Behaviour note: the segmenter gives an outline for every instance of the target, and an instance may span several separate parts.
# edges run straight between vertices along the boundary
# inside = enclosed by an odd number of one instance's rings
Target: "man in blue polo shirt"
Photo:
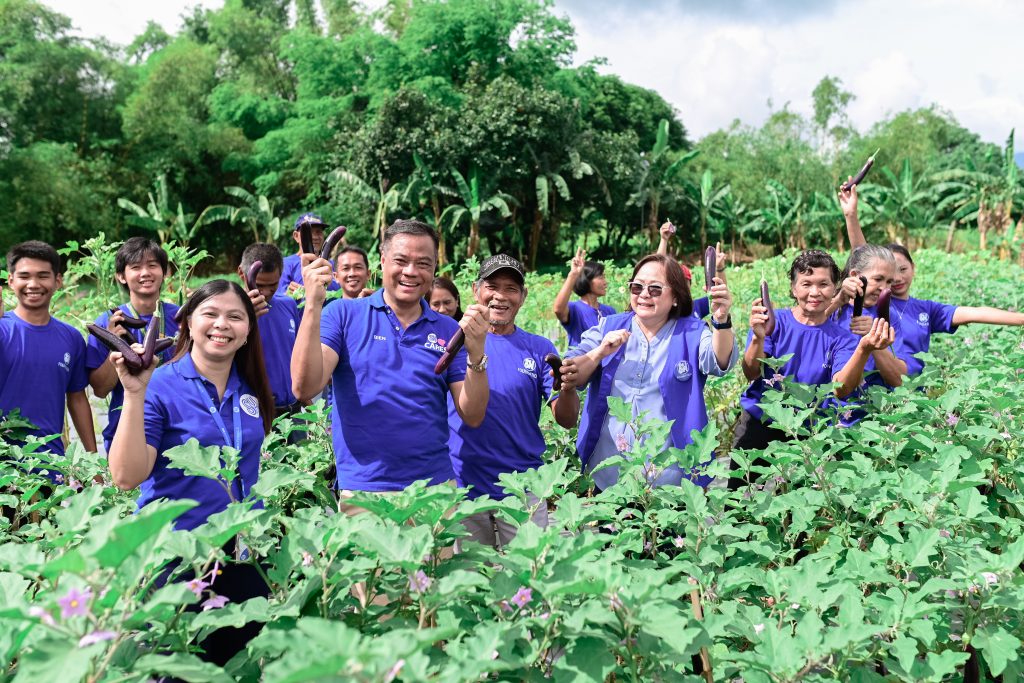
[[[256,289],[247,291],[256,311],[267,376],[274,399],[276,415],[293,414],[303,408],[292,392],[290,362],[301,317],[296,301],[287,296],[276,294],[283,267],[282,254],[276,245],[264,243],[254,243],[244,250],[238,270],[238,274],[247,290],[246,275],[254,262],[261,261],[261,268],[256,277]]]
[[[175,337],[178,330],[177,314],[178,305],[160,300],[163,284],[169,271],[169,260],[166,252],[157,242],[145,237],[132,237],[124,242],[115,254],[115,278],[128,295],[128,301],[111,312],[105,311],[96,319],[95,324],[139,343],[143,341],[145,330],[125,327],[122,323],[129,316],[142,319],[148,324],[155,313],[160,317],[160,337]],[[119,420],[124,399],[124,392],[113,365],[109,360],[110,351],[91,335],[87,337],[85,364],[90,383],[97,398],[109,397],[108,420],[102,434],[105,449],[108,453]],[[174,347],[160,354],[159,362],[167,362],[174,354]]]
[[[432,311],[424,298],[431,288],[437,260],[438,237],[430,227],[416,220],[399,220],[385,230],[380,257],[383,287],[368,298],[337,300],[324,309],[325,287],[332,279],[332,267],[327,260],[303,255],[306,305],[291,362],[294,393],[299,400],[309,400],[320,392],[330,379],[333,383],[332,418],[338,485],[344,499],[354,490],[381,492],[401,490],[413,482],[425,479],[436,485],[454,479],[448,448],[447,397],[449,391],[459,416],[473,427],[482,423],[488,404],[487,358],[484,351],[488,310],[479,304],[469,307],[460,323]],[[446,371],[437,376],[433,369],[460,325],[465,335],[465,344]],[[342,504],[343,511],[356,514],[358,510]]]
[[[519,261],[505,254],[500,254],[483,261],[473,289],[475,301],[487,309],[489,331],[485,343],[485,352],[490,362],[489,383],[490,396],[487,412],[479,427],[467,426],[455,411],[449,409],[451,459],[459,486],[468,486],[470,499],[486,495],[494,499],[507,496],[498,482],[500,473],[518,472],[541,466],[546,446],[539,424],[541,409],[551,395],[553,379],[544,360],[547,354],[556,352],[554,344],[547,338],[526,332],[515,325],[516,316],[527,296],[524,268]],[[488,510],[470,516],[462,522],[473,540],[499,548],[510,543],[518,528]],[[540,526],[547,526],[547,503],[530,495],[533,521]]]
[[[314,250],[318,254],[324,243],[327,224],[316,214],[312,213],[304,213],[294,222],[293,239],[298,246],[298,252],[284,258],[281,276],[277,294],[282,295],[290,295],[303,285],[302,271],[300,227],[307,223],[310,227]],[[332,280],[327,287],[327,291],[334,291],[340,288],[340,285]]]
[[[29,241],[14,246],[7,254],[8,282],[18,301],[15,310],[4,314],[0,286],[0,415],[18,408],[22,416],[37,427],[29,433],[42,437],[58,435],[46,444],[45,449],[57,455],[64,455],[64,445],[60,437],[64,426],[65,405],[83,445],[90,453],[97,450],[91,409],[84,390],[88,383],[85,367],[85,343],[80,332],[73,327],[52,317],[48,309],[53,295],[62,285],[59,256],[53,247],[41,241]]]

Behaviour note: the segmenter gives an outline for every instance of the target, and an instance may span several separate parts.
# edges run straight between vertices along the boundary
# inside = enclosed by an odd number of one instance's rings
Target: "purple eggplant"
[[[262,268],[263,264],[261,260],[255,260],[250,266],[246,274],[246,284],[249,290],[253,290],[258,289],[256,279]]]
[[[155,313],[150,322],[145,335],[143,343],[143,353],[141,354],[142,368],[144,369],[149,368],[152,364],[154,359],[156,342],[160,334],[160,318]]]
[[[156,340],[154,347],[154,356],[158,355],[171,348],[175,345],[176,339],[172,337],[163,337]]]
[[[841,185],[841,189],[845,192],[850,190],[852,187],[861,183],[873,165],[877,154],[880,150],[880,149],[870,156],[864,165],[853,179],[846,182]]]
[[[766,309],[767,320],[765,324],[765,334],[770,335],[774,332],[776,322],[775,311],[771,301],[769,289],[766,280],[762,279],[760,285],[760,289],[762,304]]]
[[[858,276],[862,284],[863,288],[860,294],[856,295],[853,302],[853,317],[858,317],[863,314],[864,298],[868,284],[866,277],[862,276]]]
[[[346,226],[337,226],[330,234],[325,241],[320,253],[321,258],[329,260],[338,244],[343,237],[347,230]]]
[[[127,314],[123,314],[124,316],[120,323],[123,327],[133,329],[142,329],[146,327],[148,323],[142,319],[133,317]],[[109,313],[113,314],[119,310],[118,308],[112,308]]]
[[[446,371],[457,354],[464,344],[464,334],[461,326],[453,335],[448,344],[447,348],[435,365],[434,372],[439,375]]]
[[[706,290],[709,291],[714,285],[714,279],[717,268],[717,253],[715,247],[709,246],[705,252],[704,260],[705,276]]]
[[[135,372],[141,371],[144,367],[141,356],[125,341],[105,328],[91,323],[86,326],[89,333],[96,337],[110,352],[118,352],[122,354],[126,365],[130,371]]]
[[[562,380],[560,371],[562,364],[562,360],[556,353],[549,353],[545,355],[544,360],[552,369],[554,381],[553,388],[554,391],[559,391],[561,388]]]
[[[315,254],[312,232],[312,228],[309,222],[304,222],[299,226],[300,238],[300,243],[301,249],[304,254]]]
[[[885,289],[880,294],[876,303],[876,318],[884,319],[887,322],[891,323],[890,313],[891,297],[891,289]]]

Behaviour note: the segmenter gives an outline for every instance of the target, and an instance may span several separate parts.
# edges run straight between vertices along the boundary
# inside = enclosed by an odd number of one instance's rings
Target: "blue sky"
[[[758,126],[770,112],[768,104],[810,114],[810,92],[824,75],[837,76],[856,97],[849,107],[850,120],[860,130],[891,113],[936,103],[986,140],[1002,145],[1011,129],[1024,126],[1024,77],[1019,72],[1020,27],[1024,26],[1024,3],[1013,0],[685,0],[555,0],[555,12],[569,15],[577,30],[578,64],[598,57],[608,60],[601,70],[657,91],[676,107],[693,140],[737,120]],[[218,6],[221,0],[88,0],[45,0],[47,5],[69,16],[84,36],[103,35],[116,43],[128,43],[152,19],[176,31],[181,13],[191,5]]]

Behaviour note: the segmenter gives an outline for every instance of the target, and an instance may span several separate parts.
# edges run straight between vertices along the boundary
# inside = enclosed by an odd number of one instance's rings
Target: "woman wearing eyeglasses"
[[[723,376],[737,363],[738,349],[730,316],[732,297],[725,283],[718,277],[710,291],[712,325],[691,316],[693,303],[681,266],[669,256],[656,254],[644,258],[635,266],[629,285],[630,311],[608,317],[584,334],[580,344],[570,350],[561,368],[563,389],[554,407],[557,421],[568,428],[574,425],[581,409],[576,388],[590,384],[576,445],[583,464],[601,491],[618,481],[618,467],[594,468],[609,458],[626,454],[636,439],[632,429],[609,414],[608,396],[625,400],[631,406],[633,418],[647,412],[647,419],[674,421],[665,447],[683,448],[691,442],[690,431],[702,429],[708,421],[703,392],[707,375]],[[679,484],[685,476],[705,487],[711,478],[696,471],[686,472],[674,465],[647,475],[653,486]]]

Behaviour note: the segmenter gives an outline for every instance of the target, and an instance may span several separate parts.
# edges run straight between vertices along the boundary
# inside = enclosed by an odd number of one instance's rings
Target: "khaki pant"
[[[500,517],[493,511],[482,511],[471,515],[461,521],[463,525],[469,533],[472,540],[482,544],[491,546],[498,550],[510,543],[518,531],[518,527]],[[534,510],[529,521],[543,528],[548,527],[548,519],[547,502],[539,500],[536,496],[528,493],[528,506]]]

